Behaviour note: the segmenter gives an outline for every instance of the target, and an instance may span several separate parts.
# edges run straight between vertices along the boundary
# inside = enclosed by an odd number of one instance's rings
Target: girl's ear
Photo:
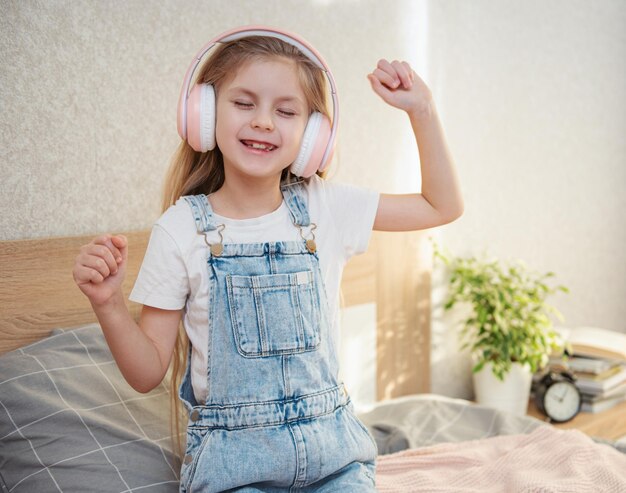
[[[216,144],[215,134],[216,120],[216,96],[214,87],[210,84],[195,84],[190,92],[187,104],[187,141],[192,148],[198,152],[206,152],[215,148]]]

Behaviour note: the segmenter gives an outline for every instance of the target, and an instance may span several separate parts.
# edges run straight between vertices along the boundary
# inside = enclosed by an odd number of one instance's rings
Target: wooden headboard
[[[377,322],[377,396],[379,400],[414,393],[428,392],[430,385],[430,259],[423,253],[428,251],[425,234],[420,232],[402,233],[381,233],[375,232],[366,253],[353,258],[345,268],[342,283],[343,306],[350,306],[369,303],[376,303]],[[73,282],[71,270],[80,246],[91,241],[92,236],[80,236],[30,240],[0,241],[0,353],[8,351],[46,337],[53,328],[69,328],[96,321],[89,303]],[[129,263],[123,290],[128,297],[142,261],[149,237],[149,231],[123,233],[129,238]],[[137,316],[141,307],[128,301],[131,312]]]

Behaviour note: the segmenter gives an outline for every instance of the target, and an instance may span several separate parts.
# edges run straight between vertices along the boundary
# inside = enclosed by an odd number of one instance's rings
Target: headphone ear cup
[[[310,116],[306,127],[304,133],[299,153],[295,160],[290,167],[290,171],[295,175],[300,177],[307,178],[316,173],[319,169],[323,169],[326,163],[322,161],[325,152],[328,145],[331,133],[331,125],[329,119],[324,115],[318,112],[313,112]],[[327,161],[333,156],[330,152],[326,160]]]
[[[205,152],[214,149],[216,144],[215,137],[216,113],[215,106],[216,108],[215,92],[213,86],[209,84],[196,84],[190,92],[187,102],[187,141],[194,150],[200,152]]]

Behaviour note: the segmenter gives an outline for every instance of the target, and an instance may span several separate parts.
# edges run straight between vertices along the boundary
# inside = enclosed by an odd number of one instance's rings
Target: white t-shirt
[[[205,402],[207,394],[207,364],[209,283],[206,260],[208,248],[203,235],[198,234],[191,210],[186,200],[180,199],[163,214],[154,225],[146,253],[130,299],[138,303],[162,309],[175,310],[185,308],[183,319],[184,327],[192,345],[191,378],[196,400],[200,403]],[[314,175],[305,187],[307,194],[307,205],[311,222],[318,225],[314,232],[321,271],[331,311],[331,333],[338,342],[338,329],[339,291],[343,267],[350,257],[367,249],[378,205],[379,196],[377,192],[357,187],[329,182]],[[236,220],[213,214],[215,223],[224,224],[223,243],[250,243],[284,241],[303,241],[298,228],[294,226],[287,206],[284,200],[278,209],[266,215],[252,219]],[[216,230],[207,235],[210,242],[218,242],[219,237]]]

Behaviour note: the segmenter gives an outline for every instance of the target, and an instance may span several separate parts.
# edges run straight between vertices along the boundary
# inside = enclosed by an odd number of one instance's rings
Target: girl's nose
[[[251,126],[254,128],[269,131],[273,130],[274,127],[273,122],[271,115],[268,111],[258,110],[260,111],[255,112],[251,121]]]

